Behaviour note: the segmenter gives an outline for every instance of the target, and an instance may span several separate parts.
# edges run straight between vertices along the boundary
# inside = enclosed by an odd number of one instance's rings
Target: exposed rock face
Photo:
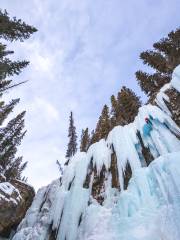
[[[6,180],[5,176],[2,174],[0,174],[0,183],[3,182],[7,181]]]
[[[173,89],[168,89],[166,92],[166,93],[169,98],[169,102],[166,102],[167,105],[172,115],[173,120],[174,120],[179,127],[180,127],[180,94],[177,90]]]
[[[0,236],[4,237],[8,237],[13,229],[17,229],[16,228],[25,215],[25,214],[27,210],[30,206],[33,200],[35,193],[33,188],[25,183],[21,182],[17,180],[12,180],[11,183],[7,182],[0,183]]]

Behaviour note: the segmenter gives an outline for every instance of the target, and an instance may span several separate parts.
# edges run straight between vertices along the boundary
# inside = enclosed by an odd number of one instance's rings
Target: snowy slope
[[[155,106],[147,105],[140,108],[138,115],[133,123],[123,127],[119,126],[113,129],[106,140],[102,140],[92,145],[89,149],[87,153],[79,153],[72,158],[61,179],[55,181],[48,186],[39,190],[30,209],[21,223],[13,240],[47,240],[51,239],[64,240],[180,240],[180,235],[179,230],[177,225],[180,218],[180,143],[179,139],[180,135],[180,131],[176,124],[172,121],[170,114],[167,114],[167,109],[163,105],[162,90],[157,97],[162,109]],[[179,91],[180,79],[180,67],[176,67],[171,83]],[[126,191],[126,174],[127,164],[131,170],[132,176]],[[148,124],[144,121],[145,117],[149,117],[150,123]],[[112,167],[112,161],[114,160],[115,172]],[[116,180],[113,186],[114,179]]]

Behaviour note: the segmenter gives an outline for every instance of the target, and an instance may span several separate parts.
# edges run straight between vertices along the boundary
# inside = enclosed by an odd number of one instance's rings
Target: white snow
[[[178,65],[175,69],[172,75],[172,79],[171,84],[179,93],[180,91],[180,65]]]
[[[12,240],[48,240],[52,230],[56,230],[55,239],[60,240],[180,240],[180,234],[178,226],[180,216],[180,142],[176,136],[180,136],[180,129],[173,121],[162,103],[164,96],[164,92],[171,84],[179,91],[180,69],[178,66],[173,74],[173,78],[170,84],[165,86],[160,93],[157,99],[161,104],[161,110],[158,106],[146,105],[140,108],[138,114],[133,123],[123,127],[119,126],[114,128],[109,134],[106,140],[101,140],[90,147],[87,153],[78,153],[70,160],[69,164],[64,170],[63,176],[48,186],[39,190],[33,202],[24,219],[19,226],[16,234]],[[91,195],[92,187],[93,173],[91,176],[89,188],[84,188],[83,185],[88,172],[88,167],[91,162],[99,174],[104,165],[107,171],[104,195],[105,198],[102,207]],[[114,149],[117,157],[117,163],[121,192],[111,187],[112,175],[108,172],[111,162],[111,155]],[[137,135],[137,131],[139,131],[145,145],[155,159],[147,168],[142,155],[140,141]],[[132,170],[132,177],[129,183],[127,190],[124,190],[123,175],[128,162]],[[151,124],[146,124],[145,119],[147,116],[150,120]]]
[[[18,204],[18,203],[21,199],[22,198],[20,194],[18,189],[16,189],[13,185],[8,182],[2,182],[4,183],[0,183],[0,199],[3,199],[9,202],[10,201],[14,203],[14,204]],[[17,194],[13,196],[13,193],[15,193]]]

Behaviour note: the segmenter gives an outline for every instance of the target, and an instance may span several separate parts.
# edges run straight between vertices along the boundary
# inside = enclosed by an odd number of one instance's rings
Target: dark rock
[[[6,180],[5,176],[1,174],[0,175],[0,183],[3,182],[7,181]]]
[[[169,102],[166,102],[166,104],[168,107],[172,115],[172,118],[180,128],[180,93],[176,90],[172,88],[166,91],[167,96],[169,97]]]
[[[140,131],[136,131],[138,132],[136,134],[139,140],[141,147],[141,152],[142,156],[144,159],[147,165],[148,166],[154,159],[154,158],[150,151],[149,147],[145,147],[144,142],[143,144],[143,139],[140,133]]]
[[[109,171],[111,172],[112,178],[112,188],[117,188],[119,191],[120,189],[119,175],[118,170],[117,163],[117,159],[116,154],[114,150],[114,147],[111,148],[113,148],[113,152],[111,156],[111,165]]]

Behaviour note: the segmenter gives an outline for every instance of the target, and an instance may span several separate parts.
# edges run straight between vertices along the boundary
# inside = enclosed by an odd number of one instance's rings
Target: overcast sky
[[[153,43],[163,37],[169,32],[180,25],[180,0],[174,0],[52,0],[0,0],[0,8],[7,10],[11,16],[15,16],[22,19],[26,22],[35,26],[39,30],[29,40],[23,43],[18,42],[9,46],[15,50],[15,59],[24,58],[30,60],[31,64],[17,79],[22,80],[30,80],[26,84],[8,93],[7,98],[20,97],[21,101],[15,112],[26,109],[26,128],[28,132],[19,151],[29,163],[25,173],[31,183],[36,189],[49,183],[59,176],[55,160],[63,161],[68,140],[67,135],[69,112],[73,110],[78,133],[83,128],[87,127],[94,128],[98,117],[104,104],[109,103],[109,99],[112,94],[116,94],[123,85],[130,87],[140,96],[144,97],[136,83],[134,75],[135,71],[143,67],[138,55],[144,50],[151,48]]]

